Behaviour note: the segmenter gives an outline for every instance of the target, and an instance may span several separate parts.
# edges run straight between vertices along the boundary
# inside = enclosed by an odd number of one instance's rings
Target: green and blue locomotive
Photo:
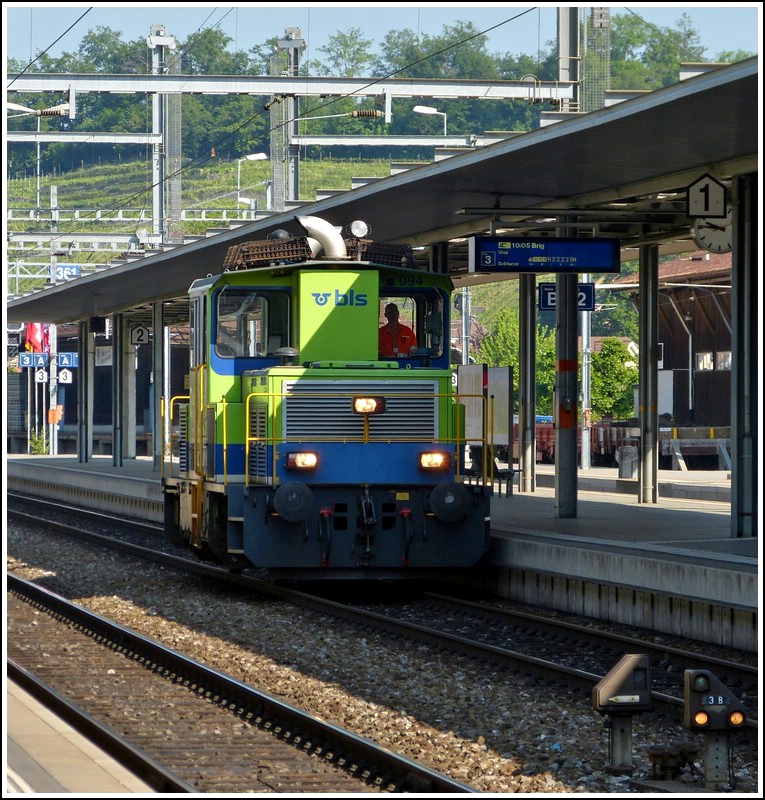
[[[166,532],[234,569],[264,568],[276,577],[360,577],[401,578],[475,565],[488,549],[491,481],[467,482],[463,469],[466,447],[487,442],[465,440],[465,403],[455,392],[450,361],[450,277],[417,269],[410,246],[373,242],[356,227],[348,238],[320,217],[296,217],[306,235],[288,236],[281,230],[266,241],[249,242],[229,248],[221,274],[196,280],[190,288],[190,362],[188,395],[168,400],[165,414],[171,425],[163,472]],[[398,307],[398,334],[384,340],[381,327],[392,304]],[[486,405],[485,398],[471,397],[471,401]]]

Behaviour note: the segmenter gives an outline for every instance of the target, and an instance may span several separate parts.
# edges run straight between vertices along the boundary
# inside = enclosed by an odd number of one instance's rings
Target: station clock
[[[732,208],[729,203],[726,207],[726,216],[722,218],[698,218],[695,222],[693,230],[694,241],[699,248],[716,253],[726,253],[732,251]]]

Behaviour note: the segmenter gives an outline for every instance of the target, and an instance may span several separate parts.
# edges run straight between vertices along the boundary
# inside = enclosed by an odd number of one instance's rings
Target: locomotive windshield
[[[218,295],[216,309],[217,320],[215,345],[218,355],[225,357],[255,357],[272,353],[280,347],[288,345],[289,317],[289,295],[282,291],[257,290],[226,286]]]
[[[379,354],[381,358],[408,356],[412,351],[421,353],[427,350],[430,357],[439,357],[443,352],[445,335],[444,324],[443,301],[441,295],[434,292],[419,292],[415,294],[380,294],[379,303]],[[392,315],[400,330],[392,335],[385,332],[391,324]]]

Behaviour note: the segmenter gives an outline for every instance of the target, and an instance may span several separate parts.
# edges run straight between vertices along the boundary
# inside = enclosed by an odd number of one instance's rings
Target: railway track
[[[380,644],[387,640],[391,653],[398,652],[403,641],[414,642],[417,650],[434,653],[426,659],[430,665],[443,658],[468,659],[474,663],[478,672],[489,670],[498,684],[521,681],[516,676],[529,676],[541,686],[568,686],[576,695],[589,697],[592,687],[624,652],[650,652],[652,664],[661,665],[659,672],[677,672],[682,683],[682,664],[686,663],[695,668],[708,668],[721,675],[721,661],[705,661],[703,653],[683,652],[681,661],[668,662],[668,656],[680,658],[664,641],[649,648],[649,642],[595,632],[585,627],[580,631],[560,621],[540,620],[534,624],[554,625],[553,630],[543,635],[529,627],[536,615],[515,613],[520,626],[513,635],[509,631],[504,609],[502,623],[488,622],[487,613],[495,616],[500,612],[484,603],[461,603],[457,611],[454,599],[434,595],[408,603],[374,602],[355,607],[326,598],[265,583],[247,575],[233,575],[204,563],[189,562],[187,558],[177,560],[173,554],[158,554],[155,549],[157,533],[148,528],[138,535],[145,548],[136,550],[125,538],[132,538],[127,531],[120,531],[122,542],[116,543],[91,531],[78,531],[77,535],[96,542],[103,547],[133,549],[135,555],[165,562],[163,567],[188,570],[228,593],[232,588],[238,598],[271,596],[311,611],[314,620],[298,623],[319,629],[328,625],[318,620],[332,618],[337,621],[329,627],[358,631],[356,637],[363,640],[373,636]],[[653,698],[657,713],[655,722],[661,726],[665,719],[679,720],[682,709],[681,691],[673,696],[655,690]],[[583,651],[588,659],[593,659],[592,650],[602,651],[603,672],[560,663],[559,655],[565,651],[578,654],[581,667]],[[541,657],[540,642],[549,639],[547,646],[559,663]],[[749,732],[756,735],[756,721],[751,718]],[[608,642],[593,646],[592,636]],[[751,665],[742,664],[744,676],[751,671]],[[487,631],[494,637],[494,642],[486,641]],[[73,526],[61,528],[70,536]],[[88,525],[100,529],[101,525],[92,522]],[[588,637],[588,643],[583,644],[582,636]],[[481,632],[485,641],[477,641]],[[16,516],[12,508],[8,515]]]
[[[713,672],[725,683],[741,692],[748,708],[750,726],[756,730],[757,718],[759,669],[755,658],[746,653],[737,653],[735,661],[695,649],[681,648],[662,641],[662,637],[630,636],[587,624],[579,624],[534,613],[518,611],[486,601],[479,602],[425,591],[415,602],[381,603],[366,607],[376,613],[395,618],[416,626],[431,627],[436,619],[439,632],[452,634],[492,647],[499,647],[510,650],[527,649],[529,641],[534,641],[534,656],[569,668],[602,677],[624,653],[648,654],[652,665],[651,675],[654,699],[659,706],[683,709],[683,672],[687,669],[705,669]]]
[[[113,729],[126,744],[145,755],[140,764],[160,791],[188,791],[209,793],[288,792],[469,792],[473,789],[283,702],[111,622],[33,584],[8,575],[8,653],[17,673],[23,670],[33,674],[108,729]]]
[[[335,601],[323,595],[320,583],[314,595],[275,585],[256,577],[234,575],[204,563],[190,562],[188,558],[137,548],[124,537],[138,537],[142,548],[161,533],[155,526],[130,523],[120,537],[118,546],[128,552],[231,585],[278,596],[286,600],[361,624],[384,628],[394,635],[406,635],[439,648],[445,648],[505,667],[521,669],[544,678],[556,675],[559,681],[589,691],[625,653],[643,653],[650,656],[652,668],[653,701],[659,709],[683,715],[683,673],[685,669],[709,669],[731,687],[735,687],[747,709],[749,729],[756,730],[759,674],[756,659],[739,652],[740,662],[698,650],[678,647],[665,642],[625,635],[590,625],[576,624],[533,613],[516,611],[486,602],[476,602],[434,593],[423,593],[413,602],[380,602],[367,606]],[[104,544],[110,543],[102,534],[62,524],[61,531]],[[104,515],[85,512],[84,517],[97,523]],[[74,519],[81,513],[76,509],[66,509]]]

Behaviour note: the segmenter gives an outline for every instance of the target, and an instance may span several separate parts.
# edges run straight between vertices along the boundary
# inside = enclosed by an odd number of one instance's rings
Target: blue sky
[[[369,3],[359,6],[347,3],[262,4],[248,3],[233,7],[189,3],[181,5],[102,3],[84,5],[65,3],[3,3],[4,55],[27,62],[48,47],[53,56],[75,51],[88,30],[101,26],[121,31],[126,41],[147,36],[152,25],[163,24],[168,34],[182,40],[201,28],[218,25],[232,40],[231,48],[247,50],[273,36],[282,36],[286,27],[300,27],[308,48],[302,59],[326,57],[319,51],[335,33],[357,27],[377,45],[389,30],[410,29],[421,34],[440,35],[443,26],[469,20],[482,31],[498,26],[489,33],[489,52],[533,55],[556,36],[556,4],[530,6],[511,3],[443,3],[436,6],[410,3]],[[613,15],[634,13],[658,27],[674,27],[681,14],[687,14],[699,34],[709,60],[722,51],[743,50],[759,53],[762,33],[761,3],[695,4],[672,6],[661,3],[640,3],[625,7],[611,7]]]

